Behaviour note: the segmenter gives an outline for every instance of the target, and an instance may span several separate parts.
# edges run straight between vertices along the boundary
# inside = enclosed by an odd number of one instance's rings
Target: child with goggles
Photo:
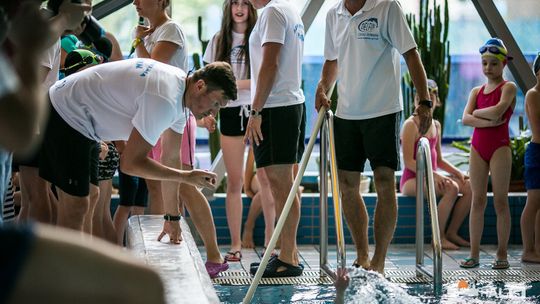
[[[484,214],[487,203],[487,188],[489,175],[491,175],[494,207],[497,215],[497,229],[498,247],[495,260],[492,265],[492,269],[505,269],[509,267],[507,256],[507,250],[510,233],[510,226],[511,220],[508,199],[508,191],[511,168],[511,155],[508,125],[515,105],[516,95],[516,85],[512,82],[504,80],[503,71],[507,61],[511,59],[503,42],[497,38],[491,38],[479,49],[482,60],[482,70],[487,79],[487,83],[472,90],[463,114],[463,124],[474,127],[472,138],[469,166],[469,170],[472,193],[472,204],[470,216],[470,237],[471,249],[469,257],[462,261],[460,266],[464,268],[474,268],[479,266],[479,253],[484,223]]]

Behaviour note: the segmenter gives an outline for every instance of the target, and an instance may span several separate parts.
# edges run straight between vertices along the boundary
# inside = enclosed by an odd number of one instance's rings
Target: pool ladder
[[[429,140],[422,136],[418,143],[416,155],[416,171],[417,181],[423,181],[416,184],[416,271],[417,277],[424,275],[433,279],[433,289],[435,295],[440,295],[442,291],[442,249],[441,245],[439,224],[433,173]],[[431,221],[433,256],[433,270],[431,273],[424,265],[424,180],[426,181],[427,187],[427,197],[429,206]]]

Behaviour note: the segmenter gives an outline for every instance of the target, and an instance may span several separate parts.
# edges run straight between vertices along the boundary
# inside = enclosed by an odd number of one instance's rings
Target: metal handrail
[[[274,249],[286,219],[292,206],[293,201],[296,196],[302,177],[305,171],[315,143],[319,129],[321,128],[322,122],[325,116],[326,110],[325,108],[320,108],[318,116],[315,125],[311,133],[310,139],[306,147],[306,149],[302,157],[294,182],[273,233],[271,238],[268,244],[260,264],[246,295],[243,300],[243,303],[250,303],[250,302],[266,268],[272,252]]]
[[[337,172],[337,165],[335,152],[333,114],[329,109],[326,114],[326,118],[321,128],[320,155],[320,182],[319,180],[320,191],[320,269],[330,276],[335,280],[337,276],[328,262],[328,184],[327,180],[328,172],[328,157],[330,160],[330,176],[332,184],[332,193],[334,208],[334,215],[336,230],[337,264],[339,268],[345,268],[346,264],[346,258],[342,214],[341,200]]]
[[[425,275],[433,279],[433,287],[435,295],[440,295],[442,291],[442,251],[439,226],[438,215],[431,156],[429,141],[423,136],[418,143],[416,157],[416,252],[416,268],[417,276]],[[432,244],[433,248],[433,273],[424,267],[424,180],[424,176],[426,177],[428,200],[430,210],[432,235],[433,240]]]

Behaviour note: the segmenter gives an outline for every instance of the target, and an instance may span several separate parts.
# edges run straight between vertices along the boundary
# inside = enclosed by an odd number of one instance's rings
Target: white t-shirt
[[[57,42],[47,49],[42,58],[41,63],[40,61],[41,66],[46,67],[49,71],[43,83],[43,89],[48,90],[59,78],[60,58],[61,46],[61,42],[58,38]]]
[[[237,80],[241,80],[248,79],[248,70],[249,68],[246,64],[245,56],[241,56],[241,50],[247,46],[243,46],[244,40],[244,34],[237,33],[233,31],[232,33],[232,37],[231,64],[233,72]],[[251,95],[249,89],[238,90],[238,99],[234,101],[229,102],[226,107],[236,107],[251,104]],[[210,40],[202,61],[209,63],[216,61],[216,54],[217,48],[216,44],[217,38],[217,34]]]
[[[188,55],[185,42],[186,40],[183,32],[179,24],[169,19],[168,21],[156,28],[154,32],[144,38],[144,43],[145,47],[149,53],[151,53],[156,43],[161,41],[165,41],[173,43],[179,46],[179,47],[174,54],[170,60],[169,64],[179,68],[185,71],[188,71]]]
[[[251,98],[253,99],[256,89],[258,76],[261,71],[262,55],[262,46],[266,43],[272,42],[282,44],[279,56],[279,63],[278,69],[272,89],[266,102],[264,108],[268,108],[293,105],[303,103],[305,98],[301,89],[302,66],[304,39],[304,27],[300,16],[293,6],[287,1],[283,0],[271,0],[263,9],[253,29],[249,39],[250,55],[251,81]]]
[[[182,135],[188,113],[182,104],[185,87],[186,73],[178,68],[151,59],[135,58],[97,65],[69,76],[57,82],[49,91],[50,98],[53,106],[58,113],[69,125],[87,138],[104,141],[127,140],[133,128],[137,129],[144,139],[154,147],[162,132],[169,128]]]
[[[325,51],[325,60],[337,60],[338,68],[338,90],[339,100],[336,115],[344,119],[368,119],[402,111],[402,96],[400,90],[400,55],[417,47],[399,3],[394,0],[367,0],[363,8],[352,17],[342,0],[328,11],[326,22]]]

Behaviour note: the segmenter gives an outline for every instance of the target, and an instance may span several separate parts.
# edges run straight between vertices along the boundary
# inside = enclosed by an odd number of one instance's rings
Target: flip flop
[[[285,277],[292,277],[301,276],[305,267],[301,264],[295,266],[284,262],[276,258],[269,262],[262,276],[266,278]],[[277,271],[280,267],[284,267],[286,269],[282,271]]]
[[[510,265],[509,264],[508,260],[496,260],[492,263],[492,267],[490,268],[497,270],[504,269],[508,269]]]
[[[479,267],[480,263],[478,258],[474,258],[470,257],[461,261],[459,266],[462,268],[474,268]]]
[[[221,272],[226,271],[229,267],[229,266],[226,260],[222,263],[216,263],[208,261],[205,263],[205,267],[209,275],[212,279],[217,277]]]
[[[237,262],[241,261],[242,257],[242,254],[240,250],[236,251],[231,251],[227,252],[226,257],[225,255],[225,260],[229,262]]]

